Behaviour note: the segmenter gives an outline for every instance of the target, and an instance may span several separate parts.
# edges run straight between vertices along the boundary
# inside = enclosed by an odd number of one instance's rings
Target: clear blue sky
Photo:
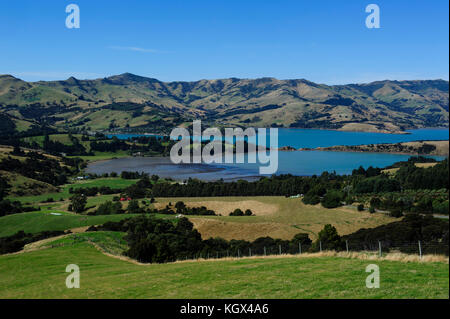
[[[305,78],[320,83],[339,84],[389,79],[448,79],[449,63],[449,9],[447,0],[418,1],[414,0],[344,0],[340,1],[264,0],[198,0],[145,0],[70,0],[16,0],[0,2],[0,74],[8,73],[28,81],[65,79],[72,75],[78,78],[95,78],[128,72],[159,79],[164,81],[209,79],[235,77],[243,78],[274,77],[281,79]],[[65,25],[65,6],[71,3],[79,4],[81,14],[81,29],[67,29]],[[381,12],[381,29],[367,29],[365,25],[366,16],[365,7],[371,3],[379,4]]]

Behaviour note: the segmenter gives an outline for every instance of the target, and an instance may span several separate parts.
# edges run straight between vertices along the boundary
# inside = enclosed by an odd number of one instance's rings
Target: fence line
[[[303,244],[299,242],[298,245],[288,244],[282,245],[282,244],[267,246],[256,246],[227,249],[227,250],[204,249],[197,253],[187,253],[179,255],[177,260],[196,259],[217,259],[229,257],[239,257],[237,258],[256,256],[273,256],[287,254],[296,254],[320,252],[330,250],[341,252],[371,252],[381,257],[391,252],[399,252],[409,254],[417,255],[421,258],[425,255],[449,255],[449,244],[440,242],[423,242],[421,241],[413,242],[393,243],[388,241],[366,242],[358,243],[346,241],[337,246],[332,244],[319,241],[313,244]]]

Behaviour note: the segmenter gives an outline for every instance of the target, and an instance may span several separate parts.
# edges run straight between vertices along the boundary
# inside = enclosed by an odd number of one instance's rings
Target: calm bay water
[[[426,140],[445,140],[449,139],[449,130],[444,128],[430,128],[411,130],[405,131],[410,134],[392,134],[361,132],[347,132],[330,130],[283,128],[278,128],[278,143],[280,147],[285,146],[291,146],[295,148],[307,148],[326,147],[338,145],[355,145],[381,143],[393,143]],[[126,139],[130,137],[143,136],[142,134],[115,134],[108,137],[115,136],[121,139]],[[267,128],[267,136],[269,131]]]
[[[251,180],[259,177],[259,164],[181,164],[176,165],[171,163],[169,158],[159,158],[137,157],[135,158],[124,158],[92,163],[87,167],[87,172],[100,174],[108,172],[135,171],[158,175],[162,177],[171,177],[178,180],[184,180],[190,177],[206,180],[215,180],[220,179],[229,180],[244,179]],[[339,174],[350,174],[352,170],[361,166],[366,168],[370,166],[379,167],[384,167],[399,161],[408,160],[409,155],[373,153],[341,152],[307,151],[288,151],[279,153],[279,164],[277,174],[309,175],[320,174],[324,171],[335,171]],[[297,148],[307,148],[324,147],[336,145],[351,145],[381,143],[392,143],[422,140],[444,140],[449,138],[449,129],[427,129],[411,130],[409,134],[393,134],[333,131],[326,130],[298,129],[279,129],[279,146],[291,146]],[[133,135],[121,134],[117,138],[127,138]],[[433,158],[442,159],[442,157],[433,156]]]
[[[407,130],[408,134],[388,134],[380,133],[358,132],[348,132],[324,130],[302,129],[279,129],[279,142],[280,146],[291,146],[297,148],[307,148],[326,147],[338,145],[356,145],[382,143],[394,143],[414,141],[425,140],[445,140],[449,139],[449,130],[440,128],[436,129],[430,128],[425,129]]]

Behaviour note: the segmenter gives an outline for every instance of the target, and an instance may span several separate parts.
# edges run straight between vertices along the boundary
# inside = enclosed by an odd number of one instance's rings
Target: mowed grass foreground
[[[0,298],[449,298],[449,268],[447,263],[434,263],[404,262],[380,260],[367,260],[332,257],[306,257],[254,258],[231,260],[189,261],[165,264],[140,265],[105,255],[87,242],[9,255],[0,256]],[[65,281],[68,274],[65,270],[68,264],[76,264],[80,267],[81,277],[81,287],[77,289],[66,289]],[[380,289],[366,289],[366,266],[374,263],[380,267]]]

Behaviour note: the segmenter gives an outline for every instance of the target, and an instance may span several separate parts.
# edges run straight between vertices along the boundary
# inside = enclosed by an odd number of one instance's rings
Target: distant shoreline
[[[403,131],[399,130],[390,131],[388,130],[375,130],[367,128],[368,129],[360,129],[356,130],[351,128],[344,128],[344,127],[336,129],[334,128],[313,128],[291,127],[275,127],[277,128],[291,130],[311,130],[332,131],[343,132],[366,133],[388,134],[395,135],[409,135],[413,133],[406,131],[409,130],[436,129],[449,129],[449,126],[442,126],[440,127],[419,127],[409,128]],[[164,133],[146,132],[101,132],[102,134],[109,135],[131,135],[148,136],[167,137],[171,135]],[[233,126],[231,124],[230,128],[237,128],[241,127],[244,130],[249,127]],[[204,128],[214,127],[213,126],[209,126]],[[266,127],[266,129],[270,129],[270,127]],[[358,124],[365,124],[363,123],[355,123]]]
[[[350,145],[339,145],[328,147],[306,148],[301,148],[297,149],[286,147],[278,149],[284,151],[324,151],[347,152],[377,153],[384,153],[406,155],[443,156],[449,156],[449,140],[419,140],[415,141],[396,143],[380,143],[372,144]]]

